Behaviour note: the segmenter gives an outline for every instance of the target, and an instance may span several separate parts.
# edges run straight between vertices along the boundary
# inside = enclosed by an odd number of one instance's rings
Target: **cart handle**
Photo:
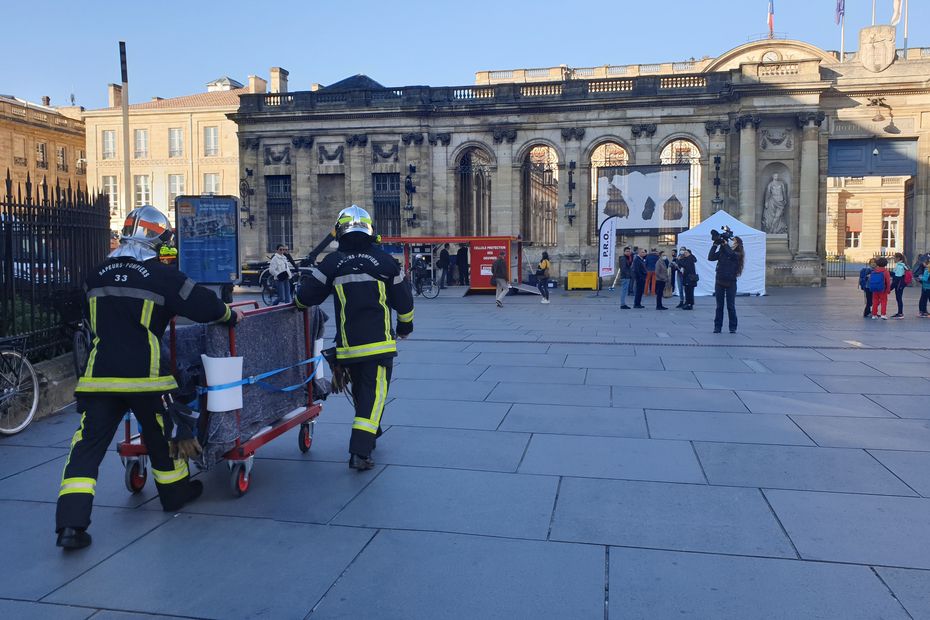
[[[246,306],[251,306],[255,309],[259,308],[258,302],[254,300],[246,300],[244,301],[235,302],[227,304],[230,308],[234,308]]]

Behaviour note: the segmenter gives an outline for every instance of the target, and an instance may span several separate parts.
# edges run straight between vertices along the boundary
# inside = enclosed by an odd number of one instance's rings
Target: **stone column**
[[[799,201],[798,258],[817,258],[819,177],[819,128],[825,116],[823,112],[810,112],[797,115],[797,124],[802,131],[801,154],[801,164]]]
[[[756,181],[757,169],[756,132],[762,120],[756,115],[743,115],[736,120],[736,127],[740,132],[739,177],[739,220],[752,227],[757,228],[761,225],[758,220],[756,207],[757,193]]]

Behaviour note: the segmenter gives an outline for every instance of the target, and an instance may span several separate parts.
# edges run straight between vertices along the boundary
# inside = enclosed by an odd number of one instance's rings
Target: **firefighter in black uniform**
[[[371,454],[380,431],[380,423],[387,397],[393,361],[397,353],[395,336],[404,339],[413,331],[413,302],[410,284],[406,281],[402,270],[391,256],[374,245],[374,233],[370,214],[353,204],[340,212],[336,224],[337,250],[326,257],[317,268],[313,268],[298,291],[296,301],[298,307],[319,305],[334,291],[335,313],[337,317],[336,356],[339,365],[344,366],[349,373],[355,409],[355,415],[349,447],[350,456],[349,467],[361,471],[371,469],[374,465]],[[397,313],[396,333],[392,326],[391,310]]]
[[[95,336],[85,372],[79,379],[76,391],[77,409],[81,416],[80,425],[72,440],[61,483],[56,516],[57,545],[69,549],[85,548],[92,541],[86,530],[89,525],[99,466],[125,412],[131,408],[141,426],[161,504],[165,511],[175,511],[201,494],[202,482],[190,480],[187,461],[170,459],[168,442],[164,434],[165,414],[163,396],[178,387],[160,350],[161,339],[172,317],[181,315],[198,322],[226,322],[234,325],[239,316],[207,289],[196,284],[176,268],[159,262],[159,246],[170,242],[173,235],[168,218],[155,207],[145,206],[134,210],[127,216],[118,247],[97,269],[90,273],[85,284],[91,328]]]

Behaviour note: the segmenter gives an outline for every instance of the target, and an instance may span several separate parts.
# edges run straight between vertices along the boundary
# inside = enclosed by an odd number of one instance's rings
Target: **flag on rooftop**
[[[836,4],[836,8],[835,21],[837,25],[840,25],[845,15],[845,0],[837,0]]]

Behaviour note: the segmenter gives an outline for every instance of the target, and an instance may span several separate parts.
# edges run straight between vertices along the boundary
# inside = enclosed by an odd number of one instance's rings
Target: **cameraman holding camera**
[[[744,264],[744,257],[743,243],[740,237],[734,236],[732,230],[724,226],[719,234],[716,230],[711,231],[713,243],[707,260],[717,262],[715,284],[716,310],[714,324],[714,333],[722,333],[724,298],[726,302],[730,333],[736,333],[737,327],[737,318],[735,306],[735,300],[737,285],[737,278],[741,275]]]

